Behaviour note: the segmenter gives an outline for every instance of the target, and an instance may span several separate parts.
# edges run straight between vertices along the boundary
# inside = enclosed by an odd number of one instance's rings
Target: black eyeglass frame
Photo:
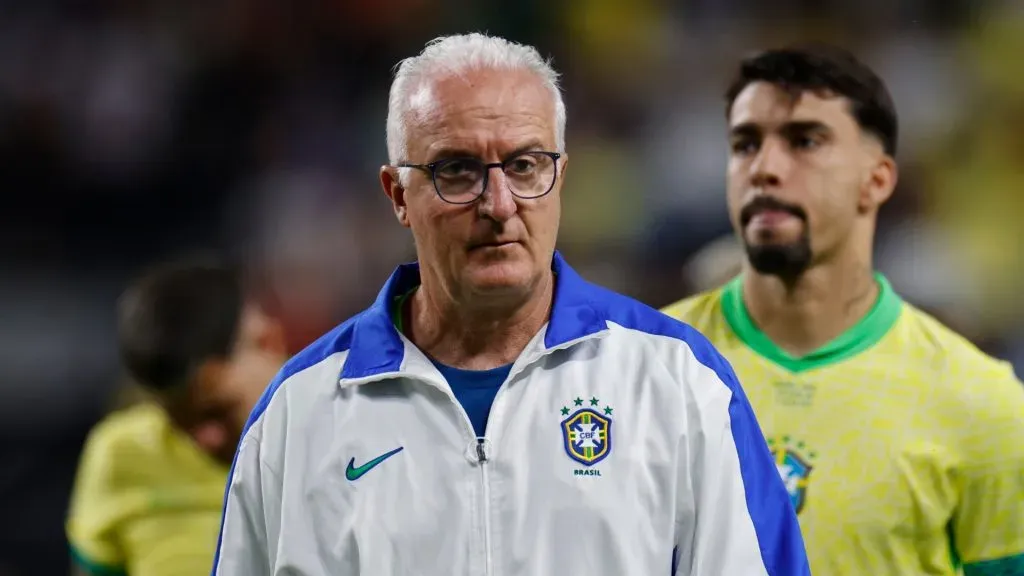
[[[530,196],[524,196],[515,192],[510,185],[508,190],[515,196],[522,199],[537,199],[545,196],[552,191],[559,175],[558,161],[562,158],[562,153],[536,150],[530,150],[517,153],[507,158],[503,162],[485,163],[478,158],[468,157],[458,157],[444,158],[425,164],[418,164],[404,163],[396,165],[397,168],[406,168],[417,169],[427,172],[430,176],[436,193],[440,199],[450,204],[461,205],[471,204],[479,199],[487,188],[490,171],[495,168],[499,168],[503,171],[508,164],[526,155],[543,155],[552,159],[554,166],[554,172],[548,188],[541,194]],[[438,169],[455,162],[468,162],[479,163],[483,169],[483,176],[482,185],[479,192],[470,199],[463,202],[456,202],[447,198],[441,193],[437,178]]]

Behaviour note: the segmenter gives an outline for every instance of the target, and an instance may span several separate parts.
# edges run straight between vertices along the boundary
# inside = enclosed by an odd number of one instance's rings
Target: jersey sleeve
[[[697,398],[698,404],[687,411],[690,428],[684,452],[689,456],[680,460],[688,470],[680,470],[679,477],[686,478],[690,486],[679,489],[691,494],[692,510],[681,516],[692,521],[692,527],[680,526],[674,561],[676,575],[725,574],[736,575],[809,576],[810,572],[803,540],[796,515],[751,407],[730,365],[707,343],[707,349],[698,355],[702,365],[691,374],[709,393]]]
[[[265,469],[260,464],[258,439],[247,435],[240,445],[230,474],[226,491],[222,523],[213,567],[212,576],[271,576],[270,555],[267,544],[266,522],[263,483]]]
[[[159,533],[146,548],[146,553],[133,555],[127,563],[128,576],[195,576],[209,573],[216,537],[217,526],[212,523],[206,514],[192,514],[187,513],[171,514],[159,520],[160,526]]]
[[[90,434],[81,456],[71,497],[70,506],[65,527],[73,562],[86,573],[96,575],[123,574],[125,559],[120,546],[119,533],[121,521],[125,507],[124,496],[117,486],[114,465],[114,440],[101,425]]]
[[[963,566],[965,576],[992,576],[1024,573],[1024,385],[1006,367],[998,373],[976,374],[977,392],[972,398],[970,412],[964,414],[964,435],[961,440],[964,462],[958,473],[960,497],[951,525],[955,552]]]

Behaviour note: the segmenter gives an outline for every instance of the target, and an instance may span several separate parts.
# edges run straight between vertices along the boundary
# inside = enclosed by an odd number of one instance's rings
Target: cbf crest
[[[606,405],[602,406],[599,398],[593,397],[589,401],[582,398],[575,398],[572,402],[572,409],[567,405],[561,408],[561,414],[566,417],[561,421],[561,430],[565,451],[570,458],[583,466],[591,467],[603,460],[611,453],[613,441],[612,428],[612,408]],[[593,475],[600,476],[597,470],[578,470],[574,475],[588,476]]]
[[[803,441],[794,441],[788,436],[784,436],[780,439],[768,438],[768,444],[775,461],[777,469],[789,494],[794,510],[799,514],[805,504],[807,493],[816,453],[808,449]]]

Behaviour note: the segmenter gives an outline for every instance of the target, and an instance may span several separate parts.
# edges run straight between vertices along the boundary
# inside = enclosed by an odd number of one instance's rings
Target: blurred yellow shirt
[[[877,276],[883,291],[875,307],[860,323],[828,345],[804,358],[794,358],[776,346],[755,326],[744,305],[739,277],[721,288],[671,305],[663,311],[703,332],[733,366],[757,416],[799,516],[813,574],[833,576],[942,575],[1024,575],[1024,388],[1007,364],[988,357],[964,339],[899,298],[884,277]]]
[[[73,557],[80,566],[93,575],[126,574],[130,576],[194,576],[210,573],[218,534],[228,469],[203,454],[184,434],[173,427],[163,411],[155,406],[143,404],[113,413],[92,431],[81,457],[66,527]]]

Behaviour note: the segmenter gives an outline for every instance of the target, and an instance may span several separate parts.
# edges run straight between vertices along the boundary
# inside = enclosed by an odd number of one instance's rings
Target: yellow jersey
[[[217,539],[228,470],[201,452],[188,437],[175,428],[160,408],[144,404],[111,414],[91,432],[80,461],[66,527],[73,558],[87,573],[99,575],[124,574],[131,576],[194,576],[210,573]]]
[[[902,301],[883,276],[877,275],[882,293],[871,311],[852,329],[812,354],[797,359],[776,346],[755,326],[744,304],[740,277],[723,287],[670,305],[663,311],[703,332],[731,363],[753,407],[798,514],[813,574],[825,576],[950,575],[1024,575],[1024,388],[1008,364],[993,359],[931,317]]]

